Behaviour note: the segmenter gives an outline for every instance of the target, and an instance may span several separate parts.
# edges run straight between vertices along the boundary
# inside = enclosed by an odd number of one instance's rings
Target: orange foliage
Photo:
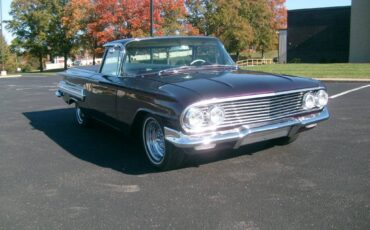
[[[287,27],[287,10],[285,6],[285,4],[286,0],[269,0],[270,5],[274,15],[273,21],[274,29],[278,30],[281,29],[286,29]]]
[[[80,30],[85,30],[85,33],[95,38],[98,45],[114,40],[133,37],[144,37],[149,35],[150,27],[150,0],[71,0],[66,8],[66,15],[63,19],[64,24],[69,26],[71,34],[76,33]],[[177,31],[183,34],[187,34],[194,35],[199,33],[199,31],[186,23],[186,10],[184,0],[154,0],[154,28],[156,36],[172,34]],[[178,19],[183,19],[182,21]]]

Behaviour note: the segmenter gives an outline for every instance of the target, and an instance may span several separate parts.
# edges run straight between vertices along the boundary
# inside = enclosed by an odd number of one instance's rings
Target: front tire
[[[91,119],[84,113],[80,107],[76,104],[75,108],[75,112],[76,122],[79,126],[84,127],[88,127],[90,125],[91,121]]]
[[[151,165],[161,170],[168,170],[175,169],[181,166],[183,162],[185,153],[180,149],[175,148],[172,144],[168,143],[165,139],[163,128],[159,120],[153,116],[146,116],[143,121],[142,128],[142,133],[141,137],[145,152],[148,159]]]

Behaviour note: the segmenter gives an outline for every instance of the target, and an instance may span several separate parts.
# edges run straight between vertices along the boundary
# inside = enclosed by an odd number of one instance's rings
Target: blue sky
[[[297,9],[312,8],[325,7],[338,6],[342,6],[351,5],[351,0],[286,0],[286,5],[289,11],[290,10]],[[3,19],[6,20],[10,20],[11,18],[9,14],[10,7],[12,0],[2,0],[3,8]],[[5,29],[4,30],[4,35],[8,43],[10,43],[12,39],[12,35]]]
[[[351,0],[286,0],[286,5],[289,11],[290,10],[296,9],[313,8],[325,7],[340,6],[344,6],[351,5]]]

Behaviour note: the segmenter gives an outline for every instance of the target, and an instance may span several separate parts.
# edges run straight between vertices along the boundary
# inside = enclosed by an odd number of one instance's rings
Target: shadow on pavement
[[[42,132],[52,140],[72,155],[80,159],[97,165],[103,167],[110,168],[123,173],[133,175],[138,175],[158,172],[154,168],[149,165],[142,150],[138,145],[139,141],[133,140],[132,138],[125,136],[121,133],[96,122],[91,128],[81,128],[74,122],[74,109],[58,109],[54,110],[29,112],[23,114],[29,120],[32,127]],[[189,156],[187,161],[184,167],[196,167],[200,165],[248,154],[251,155],[256,152],[272,147],[273,145],[268,142],[252,145],[236,150],[216,151]]]

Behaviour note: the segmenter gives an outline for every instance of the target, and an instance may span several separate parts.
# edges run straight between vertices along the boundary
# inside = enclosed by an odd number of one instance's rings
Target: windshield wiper
[[[159,71],[159,76],[163,75],[164,74],[175,74],[185,72],[183,71],[194,70],[217,69],[221,68],[224,69],[228,69],[237,70],[239,67],[235,65],[225,65],[217,64],[213,64],[211,65],[193,66],[184,66],[172,68],[167,69]]]
[[[210,65],[205,65],[200,67],[205,67],[210,68],[208,67],[213,68],[229,68],[237,70],[239,67],[236,65],[227,65],[217,64],[214,64]]]
[[[171,68],[163,70],[162,70],[158,72],[159,76],[160,76],[166,73],[179,73],[185,70],[193,70],[197,67],[193,66],[182,66],[180,67]]]

